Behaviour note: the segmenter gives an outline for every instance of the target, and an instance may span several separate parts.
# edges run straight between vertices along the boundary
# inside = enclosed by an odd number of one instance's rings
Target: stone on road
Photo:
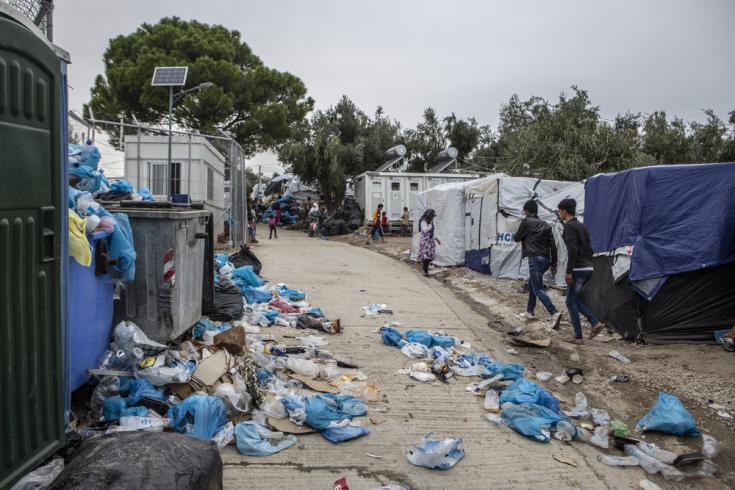
[[[308,238],[303,232],[282,231],[277,240],[263,239],[255,251],[263,265],[263,276],[272,283],[284,282],[306,292],[308,301],[321,307],[328,317],[342,319],[343,335],[328,336],[330,350],[355,362],[380,389],[380,401],[369,403],[370,409],[385,407],[385,412],[368,411],[368,415],[380,413],[387,421],[375,426],[364,416],[361,422],[372,432],[367,437],[339,444],[332,444],[318,434],[300,435],[298,444],[270,457],[243,457],[232,445],[223,451],[225,488],[331,488],[335,480],[345,477],[351,489],[373,488],[392,483],[419,488],[634,488],[643,473],[606,467],[596,461],[596,452],[580,445],[563,445],[557,441],[547,444],[534,442],[510,430],[496,428],[483,416],[482,399],[464,390],[473,379],[456,377],[447,384],[438,382],[426,384],[395,372],[414,363],[396,348],[384,345],[377,330],[385,319],[362,319],[362,306],[371,303],[386,303],[394,312],[392,319],[403,322],[401,329],[418,328],[441,330],[472,343],[473,348],[505,361],[511,361],[500,334],[486,327],[487,320],[473,311],[436,280],[422,277],[417,268],[371,251],[341,243]],[[464,439],[465,457],[449,471],[433,470],[411,465],[406,458],[407,450],[429,432]],[[574,458],[578,464],[577,468],[555,461],[554,455]]]

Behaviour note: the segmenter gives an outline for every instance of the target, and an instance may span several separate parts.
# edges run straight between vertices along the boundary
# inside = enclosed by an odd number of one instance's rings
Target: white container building
[[[225,157],[205,137],[195,136],[173,135],[172,140],[172,194],[188,194],[191,200],[204,202],[204,208],[214,213],[215,237],[224,231],[226,205],[225,200]],[[125,146],[125,178],[137,188],[148,187],[156,200],[166,200],[166,182],[168,153],[168,137],[160,135],[126,135],[124,140]]]
[[[442,173],[417,173],[387,172],[366,172],[357,176],[354,183],[355,198],[364,212],[365,223],[372,221],[372,214],[379,203],[384,205],[384,211],[388,213],[389,220],[394,221],[400,220],[403,207],[408,207],[412,222],[418,204],[417,195],[440,184],[473,180],[477,178],[478,174]]]

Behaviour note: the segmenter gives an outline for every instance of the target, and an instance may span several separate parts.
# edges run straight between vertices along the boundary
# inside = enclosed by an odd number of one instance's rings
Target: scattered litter
[[[550,372],[537,372],[536,374],[536,378],[540,381],[545,382],[549,380],[554,375]]]
[[[512,348],[510,348],[505,351],[509,354],[515,355],[519,352]]]
[[[724,410],[718,410],[717,413],[717,415],[723,418],[729,419],[733,419],[733,416],[729,413]]]
[[[545,336],[541,336],[537,334],[530,332],[519,335],[510,337],[513,341],[519,344],[531,347],[540,347],[542,348],[549,347],[551,341],[550,337]]]
[[[334,490],[349,490],[349,486],[348,486],[346,478],[342,478],[334,482]]]
[[[579,362],[581,361],[581,357],[577,352],[573,352],[570,356],[570,361],[575,362]]]
[[[565,373],[554,378],[555,380],[556,381],[561,384],[565,384],[570,381],[570,379]]]
[[[629,381],[629,376],[626,374],[620,374],[618,375],[612,376],[610,379],[611,381],[616,382],[624,383]]]
[[[49,463],[27,474],[12,487],[12,490],[33,490],[48,488],[61,473],[64,469],[64,460],[60,458],[53,460]]]
[[[639,485],[642,490],[661,490],[661,487],[660,487],[654,483],[649,480],[645,479],[643,479],[639,481]]]
[[[615,350],[611,350],[608,354],[608,356],[613,358],[625,364],[629,364],[631,361],[626,357],[617,351]]]
[[[464,451],[462,447],[462,438],[445,438],[447,439],[434,438],[431,432],[421,439],[419,444],[415,445],[408,451],[407,455],[409,462],[417,466],[421,466],[433,469],[440,469],[445,470],[454,466],[458,461],[464,457]]]
[[[720,448],[719,442],[713,437],[705,434],[701,437],[703,437],[702,453],[706,458],[714,459],[719,452]]]
[[[383,459],[383,456],[381,456],[369,453],[366,453],[366,456],[377,459]]]
[[[235,429],[235,438],[238,451],[242,454],[252,456],[267,456],[279,452],[292,446],[297,442],[297,438],[291,434],[285,435],[281,432],[274,432],[251,421],[238,423]]]
[[[552,454],[553,459],[561,463],[572,466],[576,468],[578,465],[575,459],[571,457],[566,457],[568,456],[554,454],[553,456]]]
[[[618,419],[614,419],[610,421],[609,426],[612,431],[614,436],[620,436],[624,437],[629,435],[630,431],[625,423]]]
[[[604,455],[600,454],[602,455],[598,455],[598,461],[606,465],[611,466],[638,466],[639,462],[637,458],[630,456],[620,457],[622,456],[616,456]]]

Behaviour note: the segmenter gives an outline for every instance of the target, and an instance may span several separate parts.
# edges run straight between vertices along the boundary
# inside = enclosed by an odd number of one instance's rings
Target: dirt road
[[[330,488],[335,480],[345,476],[351,488],[373,488],[389,484],[400,484],[413,488],[636,488],[645,475],[642,470],[611,468],[597,462],[597,450],[581,443],[563,445],[557,441],[547,444],[533,442],[509,430],[496,428],[484,418],[481,399],[465,391],[469,378],[454,378],[448,385],[437,382],[425,385],[395,371],[412,364],[399,350],[382,344],[377,331],[382,321],[361,318],[361,306],[374,302],[386,303],[396,312],[392,319],[404,322],[405,328],[416,327],[441,330],[471,342],[474,348],[500,360],[519,360],[504,352],[507,348],[501,334],[487,327],[487,321],[434,279],[423,278],[415,268],[375,252],[332,241],[309,239],[304,233],[283,231],[277,240],[263,240],[256,251],[264,266],[263,275],[272,282],[283,282],[306,291],[310,302],[321,307],[331,318],[340,317],[345,330],[342,335],[330,337],[329,350],[352,359],[381,389],[381,401],[370,404],[370,408],[385,409],[386,422],[376,426],[363,419],[371,435],[335,446],[316,434],[300,436],[298,445],[272,456],[260,458],[242,456],[231,446],[223,452],[226,488]],[[411,465],[406,458],[406,450],[428,432],[464,438],[465,458],[449,471],[431,470]],[[579,466],[574,467],[555,461],[554,455],[572,457]]]

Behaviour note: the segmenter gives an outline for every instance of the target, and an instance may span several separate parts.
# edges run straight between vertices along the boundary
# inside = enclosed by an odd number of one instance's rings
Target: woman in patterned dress
[[[440,240],[434,237],[434,227],[433,220],[436,215],[435,211],[432,209],[427,209],[421,217],[419,226],[420,234],[419,255],[419,259],[421,262],[425,277],[429,276],[428,271],[430,262],[435,258],[436,244],[441,244]]]

